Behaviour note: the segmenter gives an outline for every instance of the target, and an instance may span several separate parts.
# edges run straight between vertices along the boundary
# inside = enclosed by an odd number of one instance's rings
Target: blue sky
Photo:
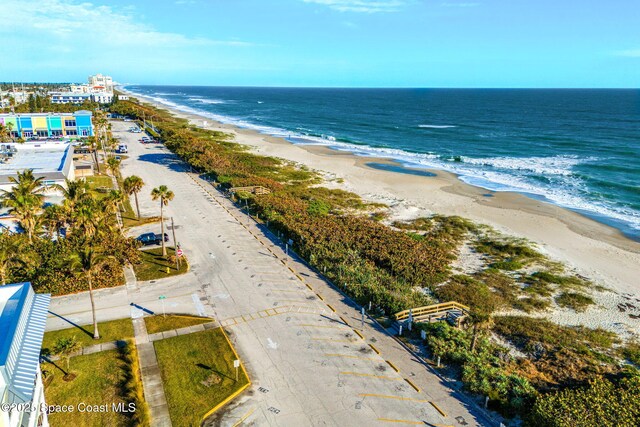
[[[640,0],[241,0],[117,0],[88,2],[71,0],[2,0],[3,23],[0,28],[0,81],[84,81],[89,74],[100,72],[112,75],[117,81],[146,84],[175,84],[283,86],[444,87],[640,87]]]

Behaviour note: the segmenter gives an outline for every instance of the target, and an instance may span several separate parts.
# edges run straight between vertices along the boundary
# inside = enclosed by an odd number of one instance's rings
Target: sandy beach
[[[557,310],[549,315],[560,323],[609,328],[627,336],[640,333],[640,321],[632,316],[640,314],[640,244],[626,237],[618,230],[566,209],[513,192],[493,192],[463,183],[454,174],[432,169],[433,176],[423,176],[382,170],[367,166],[368,162],[396,165],[392,160],[359,156],[318,145],[297,145],[280,138],[271,137],[254,131],[216,122],[206,117],[182,112],[135,94],[130,94],[160,108],[167,109],[177,116],[187,118],[195,125],[232,134],[238,143],[248,146],[254,152],[299,163],[319,172],[325,179],[325,186],[355,192],[367,201],[385,203],[391,207],[391,220],[409,219],[433,214],[458,215],[492,227],[506,234],[527,239],[535,243],[540,251],[552,259],[564,263],[568,270],[584,276],[615,292],[593,292],[598,305],[579,316],[569,310]],[[625,311],[619,309],[619,304],[630,304]]]

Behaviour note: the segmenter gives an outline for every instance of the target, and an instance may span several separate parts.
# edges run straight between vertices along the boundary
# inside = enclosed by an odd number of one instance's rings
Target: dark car
[[[146,233],[139,236],[138,236],[136,240],[140,241],[144,246],[151,245],[156,245],[161,243],[162,242],[162,238],[161,234],[150,233]],[[168,237],[167,233],[164,233],[164,241],[167,242],[169,241],[169,237]]]

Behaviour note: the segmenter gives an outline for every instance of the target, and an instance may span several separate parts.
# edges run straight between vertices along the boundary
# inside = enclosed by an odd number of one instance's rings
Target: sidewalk
[[[143,385],[145,399],[149,407],[153,426],[168,427],[172,425],[169,413],[160,372],[153,343],[149,339],[147,332],[145,323],[143,318],[133,319],[134,333],[137,347]]]

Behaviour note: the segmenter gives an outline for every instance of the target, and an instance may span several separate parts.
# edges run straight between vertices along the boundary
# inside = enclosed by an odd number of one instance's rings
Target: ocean
[[[176,109],[204,115],[215,120],[286,138],[297,144],[322,144],[338,150],[348,150],[360,155],[392,158],[409,168],[446,170],[457,174],[462,181],[494,191],[513,191],[568,208],[617,228],[633,240],[640,240],[640,90],[514,89],[343,89],[169,86],[144,86],[128,85],[127,90],[147,96]]]

